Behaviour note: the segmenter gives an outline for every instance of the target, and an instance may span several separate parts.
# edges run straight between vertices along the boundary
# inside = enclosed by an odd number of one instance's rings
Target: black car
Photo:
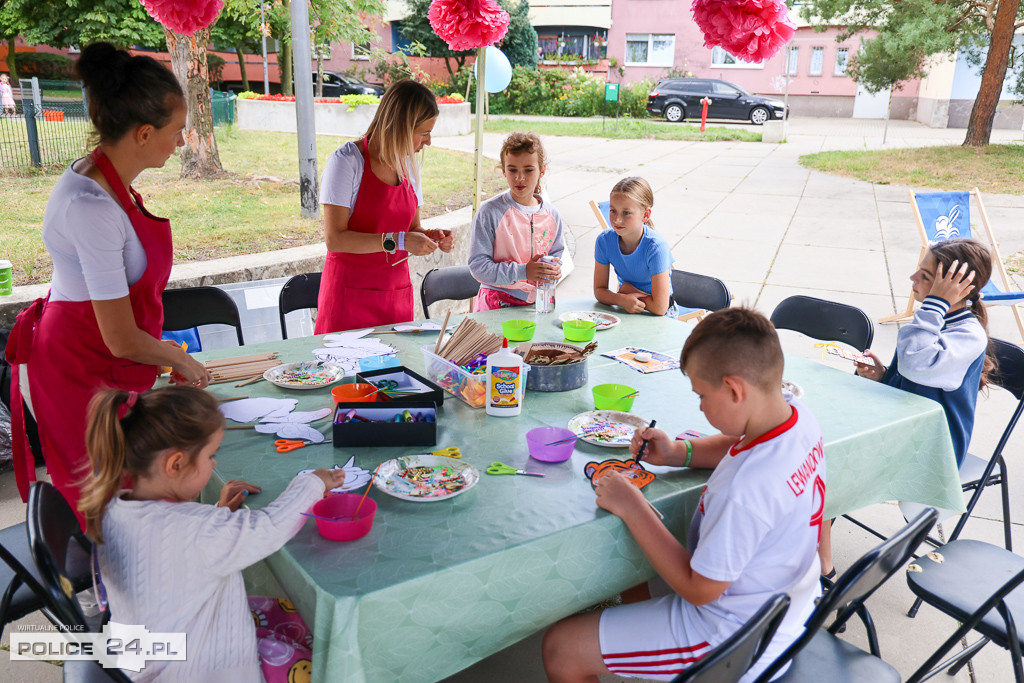
[[[700,119],[702,110],[701,100],[706,97],[710,100],[707,117],[711,119],[734,119],[747,120],[756,125],[761,125],[770,119],[783,119],[784,104],[778,100],[750,94],[733,84],[718,79],[674,78],[660,81],[652,92],[648,93],[647,111],[656,115],[664,115],[669,122],[679,122],[688,117]]]
[[[368,94],[380,96],[385,92],[383,87],[369,84],[352,75],[329,71],[323,71],[323,97],[336,97],[351,94]],[[316,95],[317,72],[312,73],[314,89]]]

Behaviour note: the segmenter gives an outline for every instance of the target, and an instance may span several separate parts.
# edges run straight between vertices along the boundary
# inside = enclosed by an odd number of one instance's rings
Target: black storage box
[[[397,404],[385,402],[357,402],[336,404],[333,427],[333,443],[334,447],[369,446],[434,446],[437,441],[437,406],[432,400]],[[409,422],[393,422],[395,416],[401,416],[406,412],[415,415],[430,416],[433,421]],[[357,416],[370,420],[381,420],[366,422],[344,422],[346,415],[353,410]]]
[[[389,368],[357,373],[355,381],[372,384],[377,387],[382,380],[393,380],[398,382],[397,390],[415,391],[415,394],[406,396],[389,396],[383,391],[377,392],[378,402],[391,402],[404,405],[431,401],[439,407],[443,404],[445,392],[436,384],[403,366]]]

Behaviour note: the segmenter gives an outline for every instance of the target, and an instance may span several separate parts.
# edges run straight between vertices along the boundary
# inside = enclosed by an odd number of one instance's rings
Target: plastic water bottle
[[[488,415],[499,416],[517,416],[521,413],[524,385],[523,358],[509,350],[507,337],[503,341],[501,350],[487,356],[487,393],[485,410]]]
[[[537,313],[550,313],[554,311],[555,303],[555,289],[558,281],[541,282],[537,287],[535,304]],[[557,264],[558,260],[557,257],[544,256],[540,260],[541,263]]]

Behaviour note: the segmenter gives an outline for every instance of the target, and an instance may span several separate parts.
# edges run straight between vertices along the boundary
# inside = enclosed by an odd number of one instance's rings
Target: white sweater
[[[260,510],[231,510],[206,504],[126,500],[117,495],[110,501],[103,519],[104,543],[97,545],[101,574],[114,622],[144,626],[153,633],[186,632],[187,661],[150,661],[139,675],[127,672],[136,681],[165,680],[224,683],[262,681],[253,622],[249,611],[241,570],[277,551],[298,532],[306,518],[300,515],[324,495],[324,482],[313,474],[297,476],[274,502]]]

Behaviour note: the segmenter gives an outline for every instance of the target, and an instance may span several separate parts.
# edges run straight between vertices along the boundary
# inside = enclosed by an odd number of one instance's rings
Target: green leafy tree
[[[246,53],[255,53],[260,51],[261,26],[259,13],[250,13],[247,8],[229,4],[225,6],[217,22],[210,33],[216,44],[231,46],[235,49],[244,92],[250,90],[245,59]]]
[[[510,22],[508,31],[500,46],[513,67],[520,66],[531,69],[537,67],[538,36],[528,17],[530,7],[527,0],[499,0],[499,4],[510,13]]]
[[[867,91],[873,94],[888,90],[889,95],[883,132],[883,145],[886,141],[888,124],[891,110],[893,92],[902,88],[906,81],[923,76],[925,71],[923,67],[926,55],[920,45],[912,42],[908,44],[902,37],[889,34],[881,34],[876,38],[863,42],[858,53],[851,58],[847,67],[847,73]]]
[[[366,25],[366,19],[374,16],[379,17],[383,15],[386,7],[384,0],[310,0],[310,16],[312,35],[312,43],[317,61],[317,96],[322,96],[324,48],[336,43],[346,43],[354,45],[362,45],[379,43],[380,37]]]
[[[912,62],[918,52],[924,57],[938,54],[957,55],[962,49],[974,56],[978,63],[984,62],[980,87],[970,117],[964,145],[977,147],[989,144],[993,121],[1011,56],[1017,57],[1012,50],[1014,31],[1024,25],[1021,0],[868,0],[818,0],[803,5],[803,15],[821,24],[844,26],[837,39],[842,40],[862,31],[872,29],[878,31],[882,46],[859,57],[860,68],[871,68],[872,59],[891,59],[899,52],[913,51],[908,60]],[[907,56],[900,54],[898,58],[902,64]]]

